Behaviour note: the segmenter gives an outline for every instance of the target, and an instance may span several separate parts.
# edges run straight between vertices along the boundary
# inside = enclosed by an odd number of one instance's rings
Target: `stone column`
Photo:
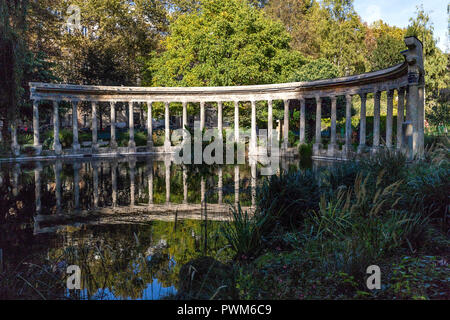
[[[272,100],[268,100],[268,136],[267,145],[268,153],[272,154],[271,153],[271,152],[273,144],[273,102]]]
[[[153,198],[153,162],[152,160],[148,160],[147,164],[147,168],[148,186],[148,191],[149,201],[149,205],[153,204],[154,199]]]
[[[300,136],[299,134],[300,140],[300,144],[306,144],[306,107],[305,100],[302,96],[300,99],[301,108],[300,106]]]
[[[73,165],[74,175],[74,209],[77,210],[79,209],[80,203],[80,185],[79,187],[80,179],[79,171],[80,169],[80,163],[76,161]]]
[[[218,204],[222,204],[223,202],[223,171],[222,167],[219,167],[218,170]]]
[[[256,206],[256,186],[257,186],[256,182],[257,176],[257,168],[256,161],[253,161],[251,164],[251,204],[252,208],[255,208]]]
[[[283,148],[285,152],[286,152],[289,146],[289,107],[290,101],[288,100],[284,100],[284,118],[283,137]]]
[[[35,155],[40,155],[42,151],[42,145],[40,144],[39,123],[39,101],[34,99],[33,104],[33,121],[34,141],[34,145]]]
[[[16,163],[14,166],[12,174],[12,193],[14,197],[17,197],[19,193],[19,178],[21,169],[19,163]]]
[[[184,164],[183,166],[183,200],[184,198],[183,203],[186,204],[188,203],[188,184],[187,182],[188,176],[187,168]]]
[[[251,136],[250,143],[249,154],[254,155],[258,154],[257,153],[257,141],[256,122],[256,103],[255,101],[251,101]]]
[[[135,195],[136,191],[135,184],[135,178],[136,174],[135,171],[136,167],[136,163],[135,160],[130,160],[129,164],[130,188],[130,206],[135,206]]]
[[[201,182],[200,180],[201,187],[200,185],[201,200],[202,211],[206,202],[206,187],[205,178],[203,177],[201,177]]]
[[[169,110],[170,104],[169,102],[165,102],[165,139],[164,144],[165,152],[170,152],[171,147],[170,136],[170,117]]]
[[[234,132],[235,138],[235,143],[239,143],[239,101],[235,101],[234,103],[235,109],[235,116],[234,120],[235,128],[235,134]]]
[[[374,110],[373,131],[373,143],[372,152],[374,153],[378,151],[380,146],[380,108],[381,92],[377,90],[374,94]]]
[[[131,153],[135,153],[136,151],[136,144],[134,138],[134,102],[128,102],[129,112],[129,135],[128,152]]]
[[[424,138],[425,120],[425,84],[420,84],[418,89],[419,89],[418,107],[417,111],[418,115],[418,140],[417,145],[419,156],[422,157],[424,156],[425,146]]]
[[[171,189],[170,181],[171,175],[171,162],[170,160],[166,160],[165,163],[165,174],[166,192],[166,203],[170,203]]]
[[[39,215],[41,212],[42,207],[41,202],[41,179],[42,165],[39,163],[37,163],[34,171],[35,177],[35,201],[36,213]]]
[[[360,125],[360,141],[358,149],[358,153],[364,153],[366,149],[366,115],[367,111],[366,110],[367,95],[366,93],[362,93],[360,94],[361,102]]]
[[[318,155],[320,155],[320,150],[322,146],[321,139],[321,107],[322,103],[321,98],[320,96],[316,96],[316,106],[317,104],[316,111],[316,118],[315,139],[315,143],[313,147],[313,154],[317,156]]]
[[[424,97],[425,75],[423,53],[423,44],[415,37],[405,37],[405,43],[409,50],[403,52],[404,55],[408,64],[408,86],[409,90],[408,99],[408,110],[410,113],[413,129],[412,140],[412,156],[417,156],[422,157],[424,150],[424,103],[425,95]]]
[[[201,101],[203,102],[200,102],[200,129],[202,132],[205,127],[205,102]]]
[[[110,102],[111,113],[110,116],[111,122],[110,120],[111,129],[110,149],[115,150],[119,147],[118,146],[116,138],[116,102]]]
[[[406,117],[406,121],[412,121],[412,117],[411,112],[409,101],[409,87],[408,85],[405,89],[405,95],[406,103],[405,101]]]
[[[152,151],[153,147],[154,147],[153,138],[153,132],[152,113],[152,106],[153,102],[152,101],[148,101],[147,104],[147,134],[148,132],[147,141],[147,147],[148,151]]]
[[[56,212],[58,215],[61,211],[61,198],[62,200],[61,192],[61,188],[62,184],[61,179],[62,163],[59,161],[57,161],[54,166],[55,182],[55,188],[56,208]]]
[[[112,188],[112,205],[114,208],[117,207],[117,170],[118,165],[116,161],[115,161],[111,163],[111,170]]]
[[[188,123],[188,119],[187,104],[188,104],[185,100],[182,104],[183,111],[182,112],[182,120],[183,138],[183,144],[187,142],[188,130],[187,132]]]
[[[95,209],[98,208],[99,204],[99,181],[98,168],[98,164],[95,162],[92,163],[93,177],[93,206]]]
[[[397,148],[400,150],[402,147],[403,137],[402,132],[403,132],[402,128],[404,120],[404,113],[405,93],[405,88],[403,87],[399,89],[398,90],[398,102],[397,123]]]
[[[92,102],[92,151],[93,153],[97,153],[99,148],[98,141],[97,122],[97,102]]]
[[[11,130],[11,138],[12,142],[11,144],[11,148],[13,155],[17,157],[20,156],[20,147],[18,143],[17,128],[17,121],[12,121],[10,126]]]
[[[344,156],[347,157],[349,156],[352,150],[352,143],[351,145],[352,139],[352,124],[351,120],[352,100],[352,96],[348,94],[346,96],[346,116],[345,137],[345,144],[343,150]]]
[[[413,129],[412,136],[412,156],[414,156],[418,153],[419,149],[419,132],[418,128],[419,118],[418,107],[419,93],[418,86],[416,85],[410,85],[409,90],[409,108],[411,111],[411,120]]]
[[[330,157],[334,157],[336,156],[337,146],[336,132],[337,118],[336,107],[337,109],[337,97],[332,95],[331,100],[331,140],[329,145],[328,146],[328,156]]]
[[[74,153],[77,153],[80,149],[81,148],[79,143],[78,120],[78,101],[72,101],[72,125],[73,137],[73,141],[72,146]]]
[[[235,197],[235,204],[238,205],[239,203],[239,197],[240,179],[240,169],[238,165],[235,165],[234,181]]]
[[[59,137],[59,109],[58,111],[59,106],[59,102],[57,101],[53,101],[53,117],[54,135],[54,139],[53,148],[56,155],[61,155],[62,153],[62,148]]]
[[[223,103],[224,102],[220,101],[218,103],[218,136],[223,142]]]
[[[388,90],[387,93],[387,107],[386,128],[386,145],[387,149],[392,148],[392,144],[393,124],[393,103],[394,91],[392,90]]]

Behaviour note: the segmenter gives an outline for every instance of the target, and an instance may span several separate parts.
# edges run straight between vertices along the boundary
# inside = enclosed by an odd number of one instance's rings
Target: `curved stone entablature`
[[[206,102],[227,101],[278,100],[306,98],[314,98],[318,95],[328,96],[333,94],[338,95],[368,93],[376,91],[386,91],[408,86],[408,66],[406,62],[390,68],[374,72],[339,78],[306,82],[299,82],[263,85],[219,87],[134,87],[112,86],[93,86],[62,84],[30,83],[32,100],[71,101],[126,102],[151,102]]]
[[[134,103],[146,103],[148,138],[146,152],[153,153],[172,153],[170,122],[170,103],[179,103],[183,104],[182,129],[188,124],[187,103],[200,103],[200,129],[205,128],[205,103],[217,103],[218,120],[217,124],[218,132],[223,132],[223,102],[234,102],[234,134],[235,142],[239,142],[239,102],[251,102],[251,125],[249,155],[270,154],[273,143],[273,100],[284,100],[284,120],[279,132],[282,136],[282,154],[290,154],[292,150],[289,145],[290,100],[300,100],[299,144],[306,143],[306,106],[305,99],[315,99],[316,104],[315,117],[316,121],[313,154],[315,158],[347,159],[356,152],[352,144],[352,96],[358,95],[361,100],[358,153],[370,152],[375,153],[382,147],[389,149],[397,148],[407,153],[410,158],[423,153],[424,147],[424,80],[423,45],[416,37],[409,37],[404,40],[408,50],[402,52],[406,62],[384,70],[352,76],[318,81],[246,86],[224,87],[142,87],[96,86],[38,83],[30,82],[30,96],[33,101],[33,118],[35,155],[40,155],[42,150],[39,134],[39,100],[53,101],[53,119],[54,135],[53,154],[57,156],[85,153],[98,155],[113,154],[134,154],[139,153],[134,140],[134,117],[128,117],[129,137],[128,148],[118,148],[116,140],[116,103],[121,102],[128,106],[128,114],[134,114]],[[63,150],[59,139],[59,101],[68,101],[72,103],[73,135],[73,146],[70,152]],[[81,149],[78,139],[78,104],[83,101],[91,102],[92,108],[92,146],[89,150]],[[99,102],[109,102],[111,107],[111,140],[108,148],[100,148],[97,131],[97,111]],[[163,102],[165,106],[165,130],[164,147],[155,148],[153,143],[152,106],[154,102]],[[267,141],[269,146],[263,150],[257,145],[258,135],[256,121],[256,101],[267,101],[268,113]],[[331,98],[331,117],[330,140],[326,149],[322,146],[322,103],[324,98]],[[345,111],[346,115],[344,145],[342,150],[339,146],[337,136],[337,99],[340,95],[346,97]],[[368,93],[373,93],[374,104],[373,137],[371,148],[367,147],[366,105]],[[386,132],[381,137],[381,94],[383,90],[387,92]],[[16,126],[12,124],[12,154],[17,157],[20,155],[20,147],[17,142]],[[394,91],[398,95],[397,114],[397,133],[393,132]],[[396,146],[393,144],[396,135]]]

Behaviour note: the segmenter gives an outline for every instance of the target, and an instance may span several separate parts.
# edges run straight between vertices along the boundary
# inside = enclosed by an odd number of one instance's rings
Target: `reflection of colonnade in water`
[[[230,172],[235,172],[230,186],[234,186],[234,192],[224,186],[224,167],[218,167],[214,174],[217,179],[212,187],[205,177],[200,177],[200,203],[189,203],[189,192],[191,187],[188,182],[188,168],[185,164],[178,167],[182,170],[182,188],[183,198],[181,203],[171,203],[171,179],[174,166],[170,157],[164,157],[164,161],[151,158],[143,159],[144,165],[137,168],[136,164],[138,160],[135,158],[120,160],[89,162],[71,162],[73,169],[73,180],[71,189],[72,193],[73,210],[63,209],[63,183],[62,178],[63,162],[59,160],[51,164],[54,176],[54,183],[50,189],[54,189],[55,201],[54,214],[49,214],[42,212],[42,177],[43,167],[42,163],[37,163],[34,169],[35,189],[36,221],[41,222],[70,215],[76,217],[76,214],[95,212],[103,213],[142,212],[161,214],[173,212],[194,212],[201,214],[203,205],[207,203],[208,211],[215,213],[228,213],[230,209],[230,203],[236,205],[242,201],[241,195],[242,191],[241,179],[242,169],[239,165],[234,165]],[[165,203],[156,205],[154,199],[155,183],[155,163],[164,163],[164,171],[159,167],[158,173],[164,173],[165,195]],[[252,160],[250,164],[249,192],[251,205],[242,209],[250,211],[255,208],[256,200],[258,169],[256,160]],[[81,179],[82,172],[86,173],[91,172],[90,178],[92,183],[92,194],[91,207],[85,210],[81,209],[80,184],[86,185],[87,181]],[[129,178],[129,205],[119,205],[119,186],[118,179],[128,174]],[[106,162],[111,173],[106,176],[111,178],[109,186],[104,185],[100,186],[99,171]],[[20,164],[13,166],[13,190],[17,190],[20,170]],[[104,194],[111,187],[110,198],[107,202],[111,205],[100,205],[100,193]],[[143,198],[145,186],[148,186],[148,200],[145,204],[135,199],[137,193],[139,200]],[[287,171],[289,163],[295,160],[282,159],[281,164],[281,171]],[[234,200],[225,201],[224,189],[228,196],[234,194]],[[128,168],[119,165],[124,162],[128,164]],[[139,176],[139,184],[135,183]],[[101,179],[103,184],[105,179]]]

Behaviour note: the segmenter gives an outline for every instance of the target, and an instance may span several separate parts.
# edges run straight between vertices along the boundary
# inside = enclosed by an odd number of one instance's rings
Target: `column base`
[[[154,146],[154,145],[153,141],[148,141],[147,144],[147,149],[149,152],[153,150]]]
[[[74,153],[75,153],[79,152],[81,148],[80,144],[73,144],[72,148]]]
[[[92,144],[92,153],[98,153],[99,151],[99,145],[98,143],[96,144]]]
[[[134,141],[130,141],[128,145],[128,152],[131,153],[136,153],[136,145]]]
[[[349,155],[353,150],[353,149],[352,145],[349,145],[345,144],[342,148],[342,153],[345,155]]]
[[[313,145],[313,155],[315,156],[319,156],[322,148],[322,144],[321,143],[317,143]]]
[[[34,148],[34,154],[37,156],[41,155],[42,151],[42,145],[35,145],[33,146]]]
[[[110,149],[115,150],[119,149],[118,148],[118,145],[116,141],[110,141]]]
[[[373,155],[378,153],[381,149],[379,146],[374,146],[376,147],[372,147],[370,151]]]
[[[365,145],[359,145],[358,148],[357,152],[358,154],[362,154],[367,152],[367,146]]]
[[[16,144],[13,144],[11,147],[11,149],[13,156],[17,157],[20,156],[20,145]]]
[[[166,141],[165,140],[164,147],[165,152],[170,152],[172,147],[170,142]]]
[[[338,150],[338,145],[336,144],[329,144],[328,146],[327,155],[330,157],[335,157]]]
[[[61,155],[62,153],[62,148],[61,144],[54,144],[53,147],[53,149],[56,155]]]

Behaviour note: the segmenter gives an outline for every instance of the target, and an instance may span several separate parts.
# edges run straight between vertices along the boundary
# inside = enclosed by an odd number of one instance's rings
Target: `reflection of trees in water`
[[[182,265],[195,258],[205,255],[215,256],[218,251],[226,245],[218,236],[219,223],[213,222],[208,222],[207,238],[208,248],[204,252],[205,233],[202,222],[198,221],[158,222],[144,226],[131,225],[127,226],[95,227],[90,229],[85,233],[67,234],[67,244],[64,248],[50,249],[50,257],[55,260],[62,256],[68,265],[75,264],[81,266],[83,277],[83,288],[87,290],[88,297],[94,297],[95,294],[108,289],[118,298],[130,298],[134,299],[143,298],[145,291],[155,278],[165,288],[177,286],[179,271]],[[102,299],[101,295],[95,297]]]

